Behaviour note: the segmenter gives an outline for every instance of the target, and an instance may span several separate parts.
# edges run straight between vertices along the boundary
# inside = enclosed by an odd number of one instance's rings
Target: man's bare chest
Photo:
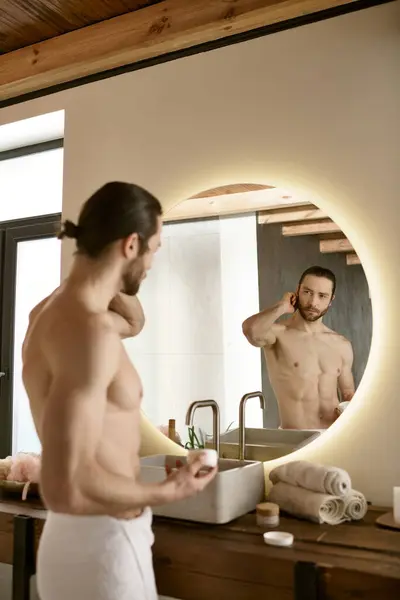
[[[142,397],[142,386],[140,378],[135,368],[129,359],[125,350],[122,351],[119,368],[113,380],[108,389],[107,396],[110,409],[114,408],[126,412],[134,411],[140,408]]]
[[[301,332],[289,330],[280,336],[271,351],[273,356],[271,357],[278,366],[299,375],[317,375],[323,373],[331,374],[337,376],[341,373],[342,360],[340,351],[331,334],[308,334]]]

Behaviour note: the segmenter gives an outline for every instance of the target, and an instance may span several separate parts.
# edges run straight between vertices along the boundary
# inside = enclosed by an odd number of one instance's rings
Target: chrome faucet
[[[260,398],[260,408],[265,411],[266,407],[266,404],[264,396],[261,392],[253,392],[244,395],[241,400],[239,406],[239,460],[244,460],[245,456],[245,409],[247,401],[252,398]]]
[[[185,422],[187,426],[193,426],[194,414],[197,409],[203,407],[211,407],[213,411],[213,437],[214,447],[217,452],[219,457],[220,447],[220,412],[218,404],[215,400],[209,399],[211,400],[204,400],[196,401],[192,402],[189,406],[186,414],[186,418]]]

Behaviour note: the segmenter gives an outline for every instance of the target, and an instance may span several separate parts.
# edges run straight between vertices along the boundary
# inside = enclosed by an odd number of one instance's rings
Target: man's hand
[[[295,312],[296,308],[297,298],[297,294],[292,292],[286,292],[283,296],[281,303],[285,311],[285,314],[292,314]]]
[[[176,461],[176,467],[172,468],[166,465],[165,468],[167,479],[163,483],[159,484],[162,489],[161,498],[162,496],[162,503],[168,503],[186,499],[195,495],[203,490],[214,478],[217,472],[217,468],[210,470],[207,466],[207,470],[201,471],[205,466],[204,455],[199,454],[191,465],[185,465],[179,460]],[[138,517],[143,511],[142,509],[134,508],[114,515],[117,518],[124,520],[130,520]]]
[[[165,497],[165,502],[173,502],[185,499],[191,497],[204,490],[207,485],[213,480],[217,473],[217,468],[201,472],[206,466],[204,454],[199,454],[190,465],[179,466],[177,463],[177,468],[172,470],[166,468],[168,476],[163,484]]]

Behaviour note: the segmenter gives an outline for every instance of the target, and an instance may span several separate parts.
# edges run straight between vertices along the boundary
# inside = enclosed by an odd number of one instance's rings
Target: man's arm
[[[282,300],[270,308],[250,317],[243,322],[242,327],[243,332],[247,339],[253,346],[260,347],[271,346],[275,344],[276,340],[276,335],[273,330],[273,326],[276,320],[285,314],[293,313],[295,309],[294,307],[296,295],[292,293],[287,293],[283,296]]]
[[[354,358],[352,346],[350,342],[346,340],[344,343],[342,358],[342,369],[338,379],[338,384],[342,401],[350,401],[354,395],[355,391],[355,387],[354,380],[352,372],[352,367]]]
[[[139,299],[135,296],[130,296],[126,294],[120,293],[114,297],[109,306],[109,313],[113,320],[116,330],[121,338],[134,337],[140,333],[144,326],[145,318],[143,310]]]
[[[65,336],[59,336],[51,345],[53,378],[50,393],[46,399],[43,417],[40,428],[42,447],[42,460],[41,481],[44,497],[53,507],[62,512],[115,515],[134,509],[161,504],[188,497],[203,489],[215,475],[215,471],[203,476],[198,474],[204,462],[203,458],[194,465],[184,467],[160,484],[143,484],[137,478],[124,476],[108,471],[99,460],[98,451],[102,440],[108,388],[116,375],[120,363],[121,343],[112,327],[97,317],[84,328],[67,332]]]

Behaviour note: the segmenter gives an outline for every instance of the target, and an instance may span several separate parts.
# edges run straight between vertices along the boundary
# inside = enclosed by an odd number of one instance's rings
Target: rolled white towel
[[[360,492],[352,489],[350,493],[344,498],[345,506],[345,514],[349,519],[354,520],[359,520],[363,519],[366,514],[368,510],[368,506],[367,501],[364,495]]]
[[[344,522],[349,519],[345,515],[345,503],[343,497],[329,495],[312,491],[285,483],[279,482],[273,486],[268,496],[268,500],[279,505],[281,509],[295,516],[313,521],[319,524],[325,523],[333,525],[339,524]]]
[[[347,495],[351,489],[351,480],[349,474],[342,469],[334,467],[328,467],[301,460],[286,463],[277,467],[271,471],[269,477],[272,483],[284,482],[296,486],[302,487],[308,490],[343,497]]]

